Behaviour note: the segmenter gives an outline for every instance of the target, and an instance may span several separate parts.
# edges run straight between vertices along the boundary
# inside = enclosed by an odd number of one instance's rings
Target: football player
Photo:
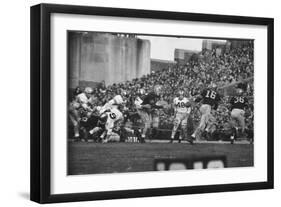
[[[91,107],[91,101],[93,90],[91,87],[86,87],[83,93],[81,93],[76,96],[76,100],[84,110],[91,112],[94,110]]]
[[[233,132],[230,138],[231,142],[232,145],[237,137],[239,128],[241,129],[241,133],[244,133],[245,129],[245,116],[244,118],[245,113],[245,109],[247,106],[248,101],[246,97],[243,94],[243,90],[239,88],[236,91],[236,96],[233,96],[230,101],[231,109],[231,118],[233,126]]]
[[[126,103],[124,99],[126,92],[127,91],[122,90],[121,95],[118,95],[114,96],[114,98],[109,101],[100,109],[100,113],[102,114],[103,113],[107,110],[109,110],[114,109],[112,108],[118,109],[118,106],[123,105]]]
[[[195,100],[195,102],[197,102],[201,101],[202,103],[201,107],[200,108],[201,117],[200,122],[198,126],[194,132],[191,136],[194,140],[199,134],[200,133],[204,132],[208,133],[210,129],[214,123],[213,123],[215,119],[211,113],[212,109],[216,110],[218,106],[218,104],[221,98],[216,89],[217,88],[216,84],[211,84],[207,89],[203,90],[203,91]]]
[[[79,130],[80,128],[80,120],[81,120],[79,111],[80,105],[74,98],[69,104],[68,109],[68,115],[70,122],[72,125],[74,133],[74,139],[77,140],[80,136]]]
[[[179,139],[179,143],[181,142],[182,138],[186,139],[187,137],[187,126],[188,118],[190,114],[191,110],[191,104],[187,97],[184,97],[184,91],[182,90],[179,91],[179,96],[174,99],[173,104],[174,109],[175,113],[174,120],[174,125],[172,131],[171,138],[170,142],[172,143],[179,126],[181,125],[181,129]]]
[[[73,92],[73,96],[75,97],[80,94],[83,93],[83,92],[80,87],[76,87],[74,91]]]
[[[145,95],[145,90],[143,89],[139,89],[137,95],[137,96],[134,101],[135,109],[136,107],[137,111],[142,108],[141,104],[143,103],[142,97],[146,96]]]
[[[105,129],[102,135],[100,136],[103,143],[110,142],[119,142],[120,140],[120,136],[112,130],[115,128],[117,132],[118,131],[121,123],[122,123],[123,119],[123,114],[117,108],[113,108],[108,111],[107,111],[101,116],[107,116],[107,119],[105,125]]]
[[[80,132],[82,132],[82,137],[80,133],[81,139],[81,141],[89,141],[89,135],[92,135],[89,132],[93,127],[98,125],[99,119],[99,118],[98,114],[90,112],[83,111],[80,115],[81,116],[80,125]]]
[[[80,128],[81,114],[85,112],[92,112],[91,106],[90,103],[90,99],[92,95],[93,89],[89,87],[86,87],[84,91],[85,92],[81,92],[80,88],[76,88],[74,94],[75,95],[76,95],[71,101],[68,108],[69,113],[69,117],[72,124],[74,128],[74,139],[77,140],[80,138]]]
[[[141,138],[140,142],[145,142],[146,135],[149,129],[151,129],[151,125],[154,130],[154,136],[157,132],[157,131],[159,124],[159,118],[157,109],[163,108],[163,106],[159,105],[157,105],[157,102],[159,98],[161,90],[161,86],[157,85],[153,87],[153,91],[144,96],[143,100],[140,105],[140,107],[138,111],[143,123],[144,123],[144,127],[142,131]]]
[[[96,109],[96,116],[98,117],[97,122],[95,125],[91,125],[92,130],[89,130],[89,134],[94,138],[94,140],[98,142],[101,141],[100,135],[105,131],[105,127],[107,120],[107,115],[106,113],[102,114],[99,113],[102,107],[101,106],[97,106]]]

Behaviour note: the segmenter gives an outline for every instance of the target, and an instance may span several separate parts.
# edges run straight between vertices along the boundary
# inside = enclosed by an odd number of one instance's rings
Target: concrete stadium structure
[[[104,81],[107,86],[114,83],[118,83],[134,79],[150,73],[150,41],[128,36],[107,33],[87,32],[68,32],[68,74],[69,88],[74,88],[78,86],[94,86]]]
[[[202,51],[188,50],[184,49],[180,49],[176,48],[174,52],[174,58],[175,62],[177,62],[179,64],[185,64],[190,60],[193,55],[197,55]]]
[[[155,72],[160,71],[164,69],[166,69],[175,65],[177,63],[174,61],[167,60],[155,59],[151,59],[151,72]]]

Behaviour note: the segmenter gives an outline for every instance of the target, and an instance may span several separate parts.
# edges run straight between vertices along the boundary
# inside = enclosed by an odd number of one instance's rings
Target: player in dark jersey
[[[206,89],[202,92],[201,97],[202,95],[202,104],[208,105],[214,108],[215,110],[218,106],[218,102],[220,101],[220,95],[217,93],[215,88],[209,88],[211,89]]]
[[[211,85],[211,86],[204,90],[203,91],[200,95],[200,96],[196,98],[195,102],[197,102],[201,101],[202,104],[200,108],[201,116],[200,122],[198,126],[194,132],[191,136],[194,139],[201,133],[205,131],[206,132],[208,133],[214,124],[215,120],[215,119],[211,113],[211,110],[214,109],[216,110],[218,106],[219,102],[221,98],[216,89],[216,85],[214,84]]]
[[[235,138],[237,138],[239,128],[240,126],[241,132],[242,133],[244,133],[245,129],[245,109],[247,106],[248,102],[247,98],[243,95],[243,90],[241,89],[237,89],[236,94],[236,96],[233,96],[230,101],[231,109],[231,117],[233,128],[233,132],[230,138],[232,145],[234,142]]]
[[[106,128],[105,126],[108,119],[107,112],[106,110],[103,114],[100,114],[99,112],[102,107],[98,106],[96,110],[97,113],[88,121],[90,121],[89,125],[91,128],[91,130],[89,130],[89,134],[93,139],[96,142],[102,142],[102,139],[99,137],[105,132]]]
[[[138,111],[141,118],[144,124],[144,127],[142,131],[141,138],[141,142],[145,142],[145,138],[148,131],[151,127],[151,125],[153,129],[152,130],[151,136],[156,136],[158,127],[159,125],[159,119],[158,110],[156,110],[164,107],[162,106],[157,105],[158,100],[159,100],[161,88],[160,86],[155,86],[153,89],[153,91],[144,96],[142,103],[140,104],[140,108]]]
[[[99,121],[99,116],[96,115],[91,113],[84,112],[82,115],[80,122],[80,128],[82,132],[82,136],[81,141],[89,141],[88,139],[90,138],[89,135],[91,136],[91,134],[89,133],[92,128],[93,130],[93,126],[97,126]]]

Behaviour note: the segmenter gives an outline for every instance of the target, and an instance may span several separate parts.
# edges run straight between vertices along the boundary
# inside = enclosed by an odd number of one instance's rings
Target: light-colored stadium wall
[[[74,88],[78,86],[89,86],[93,87],[104,80],[107,86],[114,83],[118,83],[134,79],[150,73],[150,41],[131,37],[119,36],[111,34],[105,33],[69,32],[68,40],[69,44],[68,58],[69,80],[69,87]]]
[[[68,83],[71,88],[74,88],[79,85],[80,64],[81,60],[81,35],[77,33],[69,33],[68,36],[68,59],[67,57],[68,65]]]

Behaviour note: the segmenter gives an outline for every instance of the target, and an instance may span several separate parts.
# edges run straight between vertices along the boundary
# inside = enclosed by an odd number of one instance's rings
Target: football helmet
[[[242,95],[243,93],[243,89],[239,88],[237,88],[236,92],[238,95]]]
[[[209,85],[209,88],[213,89],[217,89],[217,84],[213,82]]]
[[[77,95],[83,92],[80,87],[76,87],[74,93],[74,95]]]
[[[141,88],[138,90],[138,94],[142,96],[143,95],[145,95],[145,89]]]
[[[155,85],[153,89],[156,95],[160,95],[162,88],[160,85]]]
[[[184,97],[184,91],[182,90],[181,89],[178,93],[180,99],[183,99]]]
[[[93,89],[90,87],[86,87],[84,91],[85,91],[86,94],[92,94],[93,93]]]
[[[99,119],[102,123],[106,123],[108,117],[107,113],[103,113],[99,118]]]

